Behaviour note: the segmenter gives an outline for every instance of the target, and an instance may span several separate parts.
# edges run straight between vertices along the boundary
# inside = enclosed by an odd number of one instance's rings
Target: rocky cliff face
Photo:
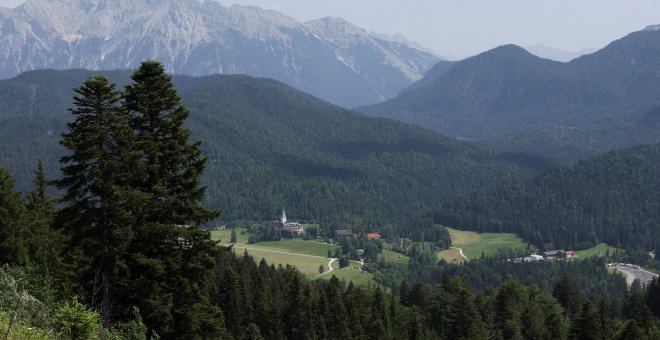
[[[324,18],[304,24],[277,12],[249,6],[224,7],[216,1],[180,0],[30,0],[15,9],[0,9],[0,78],[7,78],[28,70],[47,68],[123,69],[133,68],[146,58],[162,61],[172,73],[195,75],[247,73],[254,76],[271,77],[334,103],[348,107],[377,102],[393,97],[399,90],[420,78],[439,59],[431,54],[402,44],[371,37],[363,30],[340,19]]]

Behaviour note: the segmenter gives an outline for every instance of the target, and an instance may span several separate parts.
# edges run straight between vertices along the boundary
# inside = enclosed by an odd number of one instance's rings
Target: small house
[[[339,240],[345,237],[349,237],[352,238],[356,235],[353,234],[351,230],[335,230],[333,235],[335,240]]]
[[[370,232],[372,233],[367,233],[366,236],[369,239],[379,239],[381,238],[381,234],[378,232]]]

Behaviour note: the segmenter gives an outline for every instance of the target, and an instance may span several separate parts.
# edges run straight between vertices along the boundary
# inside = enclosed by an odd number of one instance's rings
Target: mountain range
[[[353,224],[361,226],[377,223],[402,223],[411,218],[417,219],[452,196],[475,188],[530,175],[537,171],[524,160],[483,151],[472,145],[417,127],[392,120],[371,118],[327,103],[274,80],[237,75],[227,76],[216,75],[203,77],[175,76],[173,80],[185,106],[191,110],[187,123],[195,139],[202,140],[202,150],[209,160],[203,181],[208,188],[205,206],[223,209],[223,220],[269,220],[283,208],[297,220]],[[57,143],[71,116],[67,110],[72,104],[73,89],[96,72],[77,70],[58,71],[42,70],[23,73],[18,77],[0,81],[0,164],[16,178],[18,190],[29,191],[38,160],[43,160],[49,177],[58,177],[59,159],[66,151]],[[121,84],[129,82],[130,71],[104,72],[111,81]]]
[[[145,59],[160,60],[171,73],[197,76],[215,74],[244,74],[275,79],[338,105],[349,107],[376,103],[395,96],[402,89],[420,78],[440,59],[432,54],[402,43],[379,38],[341,19],[326,17],[303,24],[283,14],[257,7],[234,5],[226,8],[217,1],[181,0],[29,0],[15,9],[0,8],[0,78],[9,78],[25,71],[37,69],[86,69],[101,70],[134,68]]]
[[[505,45],[464,60],[429,71],[426,77],[404,90],[394,99],[358,110],[373,116],[392,118],[426,127],[445,134],[463,138],[481,140],[483,145],[504,150],[542,154],[559,163],[569,163],[610,149],[660,141],[660,60],[660,31],[648,29],[632,33],[596,52],[565,63],[540,58],[515,45]]]

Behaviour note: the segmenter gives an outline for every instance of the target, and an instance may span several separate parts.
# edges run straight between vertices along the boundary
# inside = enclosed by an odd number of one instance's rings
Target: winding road
[[[463,253],[463,252],[462,248],[454,247],[450,247],[451,249],[455,249],[459,250],[460,255],[466,260],[464,261],[469,261],[469,260]]]

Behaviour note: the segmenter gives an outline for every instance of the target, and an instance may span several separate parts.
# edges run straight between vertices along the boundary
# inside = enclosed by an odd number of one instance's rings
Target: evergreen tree
[[[26,234],[22,219],[24,212],[24,207],[19,193],[14,190],[14,180],[6,170],[0,168],[0,264],[23,265],[27,264],[29,260],[28,248],[26,244]]]
[[[563,273],[560,279],[554,287],[552,294],[563,307],[567,316],[574,317],[577,313],[582,303],[582,297],[580,293],[580,289],[576,281],[567,273]]]
[[[658,318],[660,318],[660,278],[656,277],[649,283],[648,288],[646,300],[648,306],[652,313]]]
[[[139,305],[146,324],[155,328],[160,335],[169,338],[196,337],[212,337],[224,333],[221,311],[210,303],[210,287],[213,281],[214,258],[220,250],[210,238],[210,233],[200,228],[200,224],[218,216],[219,212],[206,209],[199,204],[206,188],[199,185],[200,177],[205,167],[206,159],[201,155],[200,142],[189,142],[190,131],[182,126],[189,112],[181,103],[171,81],[160,62],[145,61],[132,76],[133,82],[125,88],[124,102],[135,137],[134,151],[140,155],[138,171],[128,172],[131,187],[138,191],[139,203],[133,205],[132,215],[136,217],[135,237],[130,246],[130,257],[131,279],[123,299]],[[200,319],[209,320],[207,329],[193,328]]]
[[[134,235],[130,227],[134,223],[126,207],[133,203],[129,200],[131,189],[126,185],[125,174],[135,166],[129,163],[132,137],[127,118],[119,109],[120,94],[104,76],[96,76],[86,79],[80,87],[75,89],[74,108],[70,109],[76,120],[68,124],[69,131],[62,134],[61,144],[72,153],[61,158],[63,178],[54,182],[57,187],[65,191],[62,198],[63,208],[58,214],[57,220],[67,240],[66,251],[71,269],[70,280],[78,291],[88,297],[92,306],[99,309],[104,327],[109,327],[114,303],[113,294],[118,278],[125,270],[123,255]],[[34,198],[43,197],[42,188],[38,188]]]
[[[60,235],[52,227],[54,216],[56,212],[56,199],[46,196],[46,189],[48,185],[45,174],[43,163],[39,161],[37,169],[35,173],[34,188],[27,196],[26,206],[25,223],[28,233],[27,242],[30,259],[31,264],[37,267],[40,272],[46,275],[53,274],[55,269],[59,267],[59,259],[62,241]]]
[[[596,340],[601,339],[601,335],[598,315],[593,305],[588,300],[583,303],[575,317],[572,321],[569,333],[569,339],[582,340]]]
[[[131,118],[131,125],[137,136],[137,148],[143,153],[144,173],[135,173],[134,183],[140,190],[149,195],[149,204],[145,206],[142,216],[145,222],[153,222],[169,224],[190,225],[202,223],[218,216],[220,212],[207,210],[200,205],[200,201],[203,197],[205,188],[199,185],[200,177],[205,168],[207,159],[201,155],[200,141],[189,143],[191,131],[182,126],[189,114],[188,110],[182,105],[171,80],[160,63],[155,61],[147,61],[142,63],[132,76],[133,82],[125,88],[124,96],[126,109]]]

